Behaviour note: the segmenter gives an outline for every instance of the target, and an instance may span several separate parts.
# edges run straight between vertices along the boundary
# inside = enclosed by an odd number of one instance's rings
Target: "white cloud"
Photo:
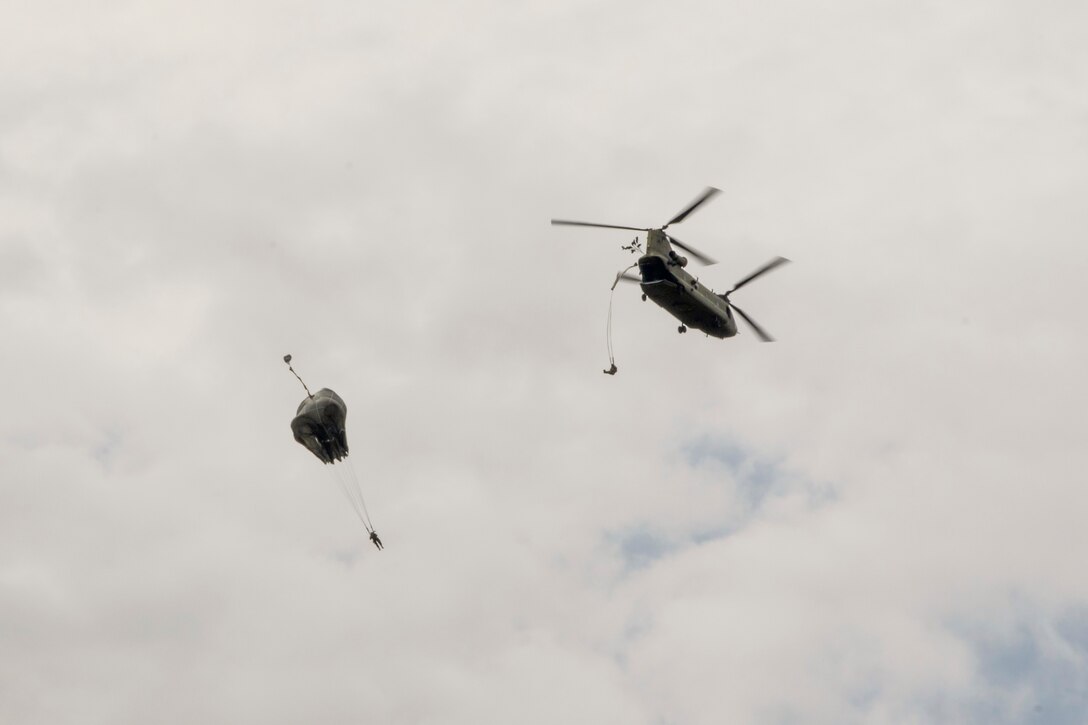
[[[8,384],[0,444],[0,719],[15,722],[636,722],[1073,722],[1083,712],[1085,589],[1080,570],[1084,409],[1085,126],[1083,12],[1071,6],[838,4],[834,9],[793,3],[472,5],[294,3],[76,5],[52,1],[0,10],[0,377]],[[614,338],[620,374],[604,378],[606,296],[628,232],[549,228],[551,216],[633,225],[661,223],[709,183],[725,193],[684,223],[681,238],[724,260],[698,274],[720,290],[778,253],[795,261],[737,295],[779,342],[678,337],[668,315],[624,288],[614,300]],[[291,440],[288,424],[302,392],[279,360],[287,352],[312,388],[333,387],[348,401],[351,455],[386,550],[375,552],[323,467]]]

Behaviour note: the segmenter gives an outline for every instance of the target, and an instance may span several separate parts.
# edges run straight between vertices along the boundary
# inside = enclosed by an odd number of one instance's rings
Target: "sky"
[[[11,0],[0,7],[0,355],[6,402],[0,418],[0,721],[49,725],[112,723],[621,723],[628,725],[747,723],[1081,723],[1088,719],[1088,580],[1083,576],[1088,345],[1088,245],[1088,11],[1082,3],[686,0],[671,3],[557,2],[88,2]],[[614,273],[632,262],[629,231],[549,226],[552,217],[643,227],[661,225],[710,185],[723,192],[671,231],[721,262],[688,269],[720,291],[778,254],[793,260],[733,297],[778,340],[764,345],[745,327],[730,341],[677,333],[674,319],[624,286],[611,301],[617,376],[607,377],[606,322]],[[374,550],[329,469],[292,440],[289,423],[305,393],[281,360],[286,353],[310,388],[332,387],[348,404],[349,457],[386,550]]]

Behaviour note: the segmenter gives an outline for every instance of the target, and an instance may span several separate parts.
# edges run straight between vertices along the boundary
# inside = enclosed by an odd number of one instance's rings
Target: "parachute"
[[[342,460],[348,455],[345,426],[347,410],[346,405],[340,396],[330,389],[325,388],[306,398],[300,403],[295,417],[290,424],[295,440],[304,446],[327,465]]]
[[[348,455],[349,450],[346,433],[347,406],[341,397],[331,389],[324,388],[313,394],[291,366],[291,355],[285,355],[284,361],[306,390],[307,395],[298,406],[291,428],[295,441],[302,445],[326,465],[331,464],[339,486],[373,540],[376,536],[369,516],[355,469]]]

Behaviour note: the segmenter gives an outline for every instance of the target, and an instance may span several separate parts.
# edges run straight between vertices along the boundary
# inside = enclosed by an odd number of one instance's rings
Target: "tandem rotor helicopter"
[[[781,256],[775,258],[736,283],[729,291],[719,294],[703,285],[685,269],[689,260],[677,253],[673,247],[683,250],[704,265],[717,264],[715,260],[666,233],[667,228],[680,222],[721,191],[709,186],[700,196],[660,228],[644,228],[554,219],[550,221],[552,225],[593,227],[647,232],[645,251],[637,236],[632,243],[620,248],[640,256],[636,262],[617,274],[612,289],[621,281],[641,284],[643,302],[649,298],[680,321],[678,332],[685,333],[690,326],[720,340],[737,335],[737,325],[733,316],[733,310],[752,328],[761,341],[770,342],[774,339],[747,314],[730,300],[730,295],[759,277],[789,261]],[[612,369],[604,372],[615,375],[616,367],[612,358]],[[640,277],[628,272],[637,265]]]

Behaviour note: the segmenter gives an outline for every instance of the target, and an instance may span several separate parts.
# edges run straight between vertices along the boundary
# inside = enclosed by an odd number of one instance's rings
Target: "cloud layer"
[[[8,402],[0,423],[0,721],[27,723],[387,723],[1082,722],[1088,706],[1088,589],[1081,571],[1087,345],[1084,330],[1088,161],[1084,10],[1005,3],[682,3],[678,5],[445,3],[72,4],[58,0],[0,10],[0,370]],[[698,275],[720,290],[779,253],[795,262],[739,292],[737,299],[779,342],[677,336],[672,318],[624,287],[614,299],[613,334],[620,374],[604,378],[607,294],[629,233],[548,227],[552,216],[637,226],[663,223],[708,184],[726,192],[683,223],[682,238],[724,261]],[[386,551],[372,549],[327,469],[291,440],[288,424],[303,393],[280,360],[288,352],[311,388],[332,387],[347,400],[351,458]]]

